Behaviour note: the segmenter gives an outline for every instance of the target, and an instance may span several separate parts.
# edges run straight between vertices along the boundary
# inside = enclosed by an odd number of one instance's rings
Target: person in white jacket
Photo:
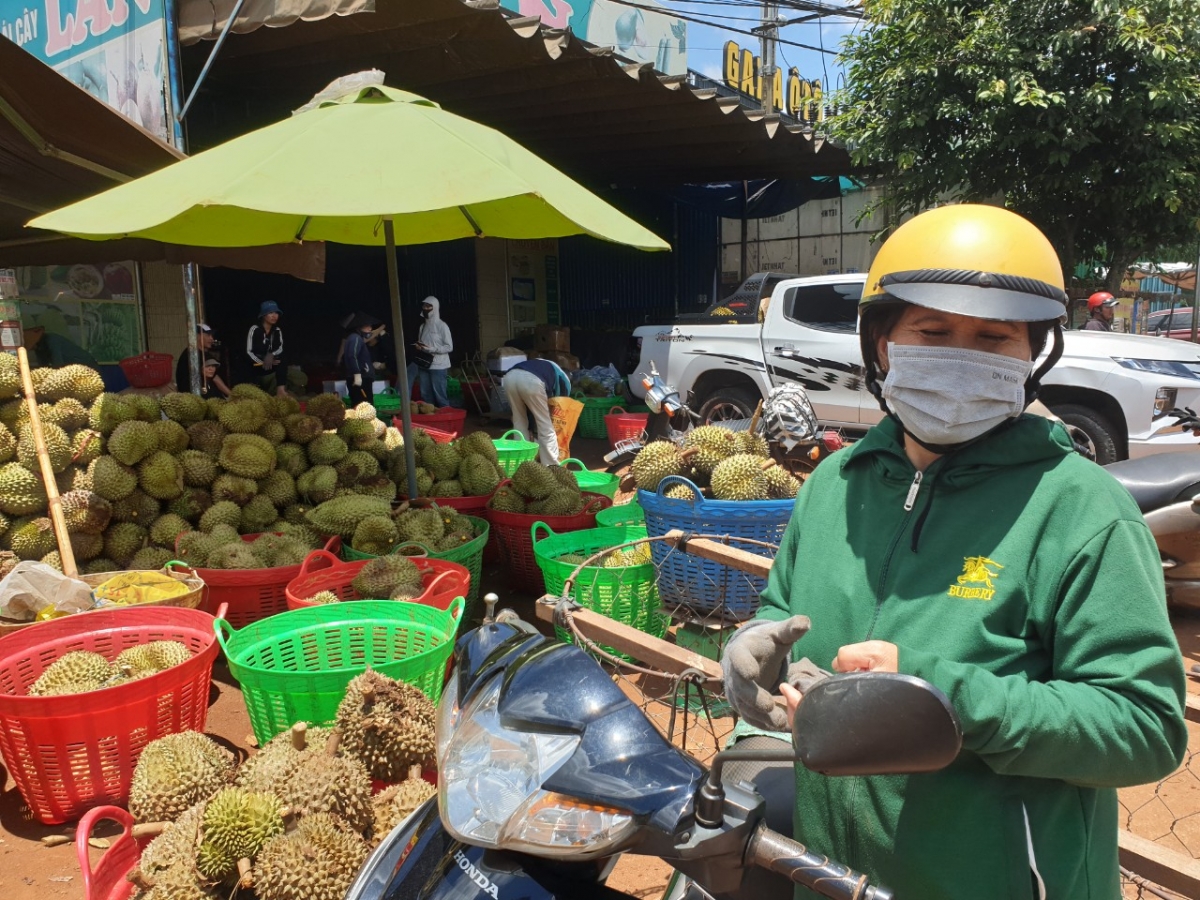
[[[422,303],[422,317],[424,321],[419,331],[418,339],[412,346],[433,358],[427,369],[413,362],[407,366],[407,375],[410,394],[415,380],[419,379],[422,401],[431,403],[440,409],[450,405],[447,390],[448,371],[451,365],[449,355],[453,348],[451,332],[439,314],[439,300],[432,295],[426,297]]]

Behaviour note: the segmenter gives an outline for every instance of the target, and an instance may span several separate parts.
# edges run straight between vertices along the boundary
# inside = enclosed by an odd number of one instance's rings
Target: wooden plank
[[[689,669],[694,669],[704,673],[709,682],[722,682],[722,671],[719,663],[671,643],[644,633],[634,628],[589,610],[581,608],[572,613],[575,623],[580,632],[591,640],[616,649],[648,667],[672,674],[680,674]],[[537,617],[545,621],[553,621],[555,605],[560,598],[547,596],[536,604]]]
[[[1123,829],[1118,834],[1120,864],[1139,875],[1163,887],[1187,897],[1200,897],[1200,861],[1163,847]]]
[[[739,548],[733,547],[715,540],[699,538],[686,539],[685,532],[678,530],[671,530],[665,536],[668,543],[686,553],[729,566],[735,569],[764,578],[768,577],[772,566],[772,560]]]
[[[1186,696],[1185,707],[1185,718],[1189,721],[1200,723],[1200,699],[1190,694]]]

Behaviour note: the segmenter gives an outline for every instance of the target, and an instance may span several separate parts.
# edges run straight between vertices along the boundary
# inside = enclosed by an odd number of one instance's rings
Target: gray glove
[[[722,665],[726,696],[736,712],[753,727],[782,732],[788,730],[785,710],[776,706],[774,695],[785,678],[802,692],[826,674],[806,659],[788,666],[792,645],[810,629],[811,623],[809,617],[797,615],[780,622],[757,620],[741,627],[724,650]],[[795,683],[792,676],[795,669]]]

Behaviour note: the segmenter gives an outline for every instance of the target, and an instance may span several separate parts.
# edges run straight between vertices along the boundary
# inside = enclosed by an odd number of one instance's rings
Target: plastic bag
[[[109,579],[95,588],[95,597],[100,604],[131,605],[164,600],[185,595],[192,590],[187,584],[174,578],[165,572],[151,571],[134,571],[122,573]]]
[[[30,621],[89,610],[96,607],[91,587],[84,582],[67,576],[50,566],[40,562],[22,561],[0,582],[0,616],[18,621]]]
[[[612,364],[605,366],[598,366],[587,369],[581,369],[570,373],[573,385],[587,396],[598,397],[615,396],[622,386],[622,376]]]
[[[550,416],[557,440],[560,462],[570,457],[570,441],[575,432],[577,424],[584,407],[583,402],[567,397],[552,397],[547,400]]]

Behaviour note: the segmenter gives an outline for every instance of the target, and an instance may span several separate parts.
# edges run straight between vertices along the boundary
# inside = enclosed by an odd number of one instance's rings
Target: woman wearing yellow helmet
[[[796,837],[914,900],[1119,897],[1116,787],[1153,781],[1175,770],[1186,750],[1181,657],[1167,618],[1158,552],[1135,504],[1106,472],[1076,454],[1062,424],[1023,413],[1063,346],[1059,322],[1066,302],[1060,265],[1050,244],[1032,224],[1004,209],[959,204],[924,213],[901,226],[879,251],[859,310],[866,383],[889,417],[859,442],[820,465],[801,492],[756,618],[728,644],[724,659],[727,693],[746,721],[762,729],[782,727],[768,696],[779,686],[793,707],[801,696],[785,682],[775,647],[803,633],[794,616],[808,615],[813,625],[794,650],[836,671],[898,671],[927,679],[947,694],[963,725],[963,751],[952,766],[935,774],[831,779],[797,768]],[[792,668],[799,681],[812,678],[811,664]],[[1035,371],[1035,361],[1052,336],[1052,351]]]

